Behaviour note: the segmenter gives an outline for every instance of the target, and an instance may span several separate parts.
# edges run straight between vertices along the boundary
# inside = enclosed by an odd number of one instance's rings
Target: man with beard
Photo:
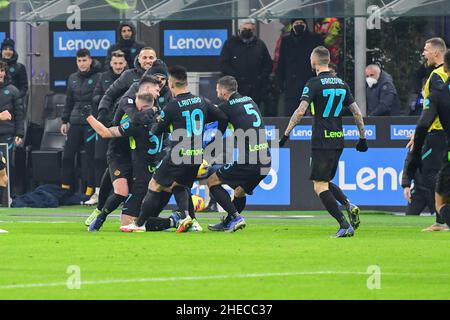
[[[112,57],[112,52],[119,50],[125,54],[125,58],[127,62],[128,66],[133,66],[136,57],[140,52],[145,45],[137,41],[136,40],[136,28],[132,23],[128,22],[122,22],[118,28],[118,35],[119,41],[113,45],[108,49],[107,57],[105,63],[105,68],[107,68]]]

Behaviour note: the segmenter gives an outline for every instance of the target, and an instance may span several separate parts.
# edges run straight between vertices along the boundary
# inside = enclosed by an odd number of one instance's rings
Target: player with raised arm
[[[300,105],[292,116],[283,137],[279,140],[282,147],[288,139],[290,133],[303,117],[309,105],[314,116],[313,130],[311,146],[311,173],[310,178],[313,182],[315,191],[328,211],[338,222],[340,227],[334,237],[346,237],[354,235],[354,230],[358,228],[360,223],[359,215],[360,209],[351,203],[339,187],[331,182],[335,175],[344,146],[344,136],[341,113],[343,106],[348,106],[354,117],[360,136],[356,150],[364,153],[368,149],[362,115],[351,93],[349,86],[341,79],[333,75],[329,70],[330,54],[326,47],[320,46],[314,49],[311,55],[311,65],[317,76],[309,80],[304,88]],[[345,207],[350,219],[350,225],[340,209],[336,201],[337,200]]]

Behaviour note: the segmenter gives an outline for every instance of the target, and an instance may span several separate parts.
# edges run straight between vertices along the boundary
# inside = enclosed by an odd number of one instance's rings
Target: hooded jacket
[[[109,63],[111,59],[112,53],[117,50],[120,50],[124,52],[127,63],[129,68],[132,67],[136,57],[140,51],[145,45],[135,40],[136,30],[135,26],[131,23],[124,22],[119,25],[117,32],[117,38],[120,40],[108,49],[107,56],[105,63],[105,66],[109,66]],[[121,29],[125,26],[129,26],[131,29],[133,34],[131,39],[126,40],[121,37]]]
[[[315,76],[311,68],[310,59],[310,55],[315,47],[323,45],[323,41],[322,36],[311,32],[307,29],[300,35],[296,35],[292,30],[290,35],[282,38],[280,48],[280,54],[276,74],[280,88],[284,88],[286,98],[296,98],[300,100],[304,86],[309,79]]]
[[[366,86],[367,112],[368,116],[394,116],[400,114],[400,103],[396,88],[394,87],[392,76],[385,71],[381,71],[377,84],[373,85],[372,88]]]
[[[223,75],[229,75],[235,77],[238,84],[239,92],[243,95],[247,95],[251,97],[256,101],[260,101],[266,90],[269,84],[269,76],[272,70],[272,59],[264,42],[254,36],[249,42],[245,42],[238,36],[233,36],[225,42],[220,55],[220,70]]]
[[[100,77],[101,65],[97,60],[93,60],[90,70],[86,72],[82,72],[78,71],[70,75],[68,79],[68,84],[66,94],[66,101],[62,117],[62,122],[64,123],[88,125],[85,119],[80,112],[85,105],[92,105],[93,101],[93,96],[95,87]]]
[[[17,63],[18,58],[18,54],[14,51],[13,56],[9,59],[2,58],[1,60],[8,64],[7,77],[8,81],[16,87],[19,91],[22,98],[27,95],[28,87],[28,82],[26,69],[24,65],[18,62]]]
[[[99,113],[103,108],[110,114],[112,114],[114,109],[114,103],[131,87],[133,83],[137,83],[143,75],[145,71],[141,66],[136,56],[134,64],[135,68],[124,71],[119,78],[112,83],[106,91],[99,103],[98,108]]]
[[[12,120],[0,121],[0,135],[8,135],[17,136],[22,138],[24,135],[24,110],[22,97],[18,89],[14,86],[5,82],[0,83],[0,112],[9,111],[12,116]]]

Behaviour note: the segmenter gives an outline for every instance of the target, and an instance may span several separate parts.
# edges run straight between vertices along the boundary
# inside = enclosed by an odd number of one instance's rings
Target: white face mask
[[[378,80],[374,78],[370,77],[366,77],[366,81],[368,86],[370,87],[368,88],[372,88],[375,85],[377,84]]]

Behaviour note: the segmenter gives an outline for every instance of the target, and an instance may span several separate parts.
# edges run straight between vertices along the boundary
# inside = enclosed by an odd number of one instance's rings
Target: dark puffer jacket
[[[23,101],[19,91],[16,87],[10,84],[4,83],[0,83],[0,112],[7,111],[12,115],[12,119],[5,121],[0,121],[0,135],[11,135],[20,137],[24,137],[24,112]]]
[[[145,72],[145,71],[141,66],[138,60],[137,56],[134,64],[135,68],[124,71],[118,79],[107,89],[105,93],[101,99],[98,108],[99,113],[101,109],[106,109],[108,113],[112,113],[114,109],[114,102],[118,99],[131,87],[133,83],[137,83]]]
[[[87,124],[86,120],[81,114],[82,108],[86,105],[92,105],[93,101],[93,96],[95,87],[100,77],[101,65],[97,60],[93,60],[90,70],[86,72],[82,72],[78,71],[70,75],[68,79],[68,84],[66,94],[66,101],[62,117],[62,123],[81,124]]]
[[[111,59],[112,53],[117,50],[120,50],[124,52],[126,60],[128,64],[129,68],[131,68],[136,58],[140,51],[145,45],[135,40],[136,32],[135,26],[132,23],[124,22],[119,25],[117,32],[118,33],[117,38],[120,40],[108,49],[107,57],[105,63],[105,68],[108,66]],[[133,34],[131,39],[126,40],[121,37],[121,29],[125,26],[129,26],[131,29]]]
[[[111,67],[110,66],[109,70],[104,72],[100,74],[100,77],[94,90],[93,97],[93,106],[94,116],[97,112],[98,106],[101,100],[101,99],[109,87],[119,78],[121,74],[117,74],[113,71]]]
[[[27,94],[28,88],[28,82],[26,69],[24,65],[18,62],[18,55],[15,51],[13,55],[10,59],[1,59],[8,64],[7,76],[10,83],[14,85],[19,91],[22,98]]]

